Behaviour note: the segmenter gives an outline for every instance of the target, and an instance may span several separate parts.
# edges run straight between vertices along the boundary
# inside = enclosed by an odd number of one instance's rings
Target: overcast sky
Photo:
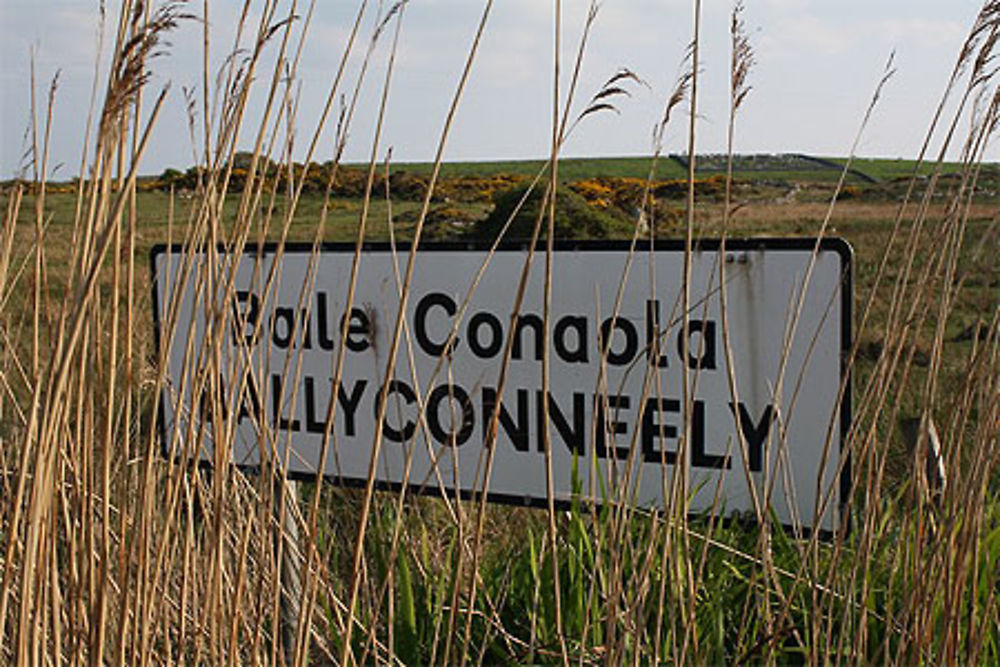
[[[846,155],[890,52],[895,51],[896,74],[887,87],[858,151],[864,156],[909,157],[915,156],[954,61],[981,4],[980,0],[746,0],[745,19],[758,62],[749,77],[753,89],[738,120],[737,152],[802,152],[820,155]],[[445,154],[447,160],[484,160],[541,157],[547,154],[552,120],[553,3],[543,0],[497,0]],[[51,165],[60,165],[57,178],[78,172],[99,40],[99,0],[0,0],[0,74],[2,81],[0,178],[12,176],[22,163],[29,117],[29,54],[33,48],[41,98],[55,72],[61,70],[53,122]],[[647,155],[651,149],[651,131],[677,78],[692,31],[691,0],[603,0],[585,56],[576,113],[609,76],[625,66],[646,80],[649,87],[631,86],[632,97],[617,100],[620,113],[592,114],[580,125],[564,149],[567,156]],[[391,146],[395,162],[432,160],[444,119],[483,5],[482,0],[411,0],[404,14],[397,62],[379,157]],[[201,23],[191,20],[171,34],[169,52],[152,62],[152,87],[172,83],[167,103],[141,172],[158,173],[168,166],[185,168],[193,162],[182,88],[201,92]],[[299,69],[298,156],[312,133],[344,47],[358,0],[319,0]],[[697,152],[724,151],[728,104],[730,0],[704,0]],[[371,151],[373,124],[386,63],[387,37],[371,65],[345,158],[365,161]],[[232,42],[239,2],[220,0],[211,4],[209,20],[213,36],[212,69],[220,68]],[[587,9],[588,0],[563,0],[564,88]],[[667,130],[665,150],[684,152],[686,129],[680,117]],[[333,155],[328,131],[317,156],[322,162]],[[365,23],[366,36],[371,33],[374,14]],[[200,0],[188,9],[201,16]]]

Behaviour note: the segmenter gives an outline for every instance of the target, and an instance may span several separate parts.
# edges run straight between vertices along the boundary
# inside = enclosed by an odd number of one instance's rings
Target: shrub
[[[634,224],[623,212],[611,208],[603,211],[591,206],[583,196],[569,189],[561,189],[557,192],[554,223],[555,239],[561,240],[631,238]],[[507,239],[527,240],[531,238],[538,215],[544,192],[538,188],[533,189],[518,211],[518,206],[528,189],[526,185],[498,193],[494,200],[494,209],[486,219],[470,230],[469,235],[475,238],[492,240],[497,237],[513,214],[514,218],[506,235]],[[539,238],[545,238],[546,225],[543,221],[543,228]]]

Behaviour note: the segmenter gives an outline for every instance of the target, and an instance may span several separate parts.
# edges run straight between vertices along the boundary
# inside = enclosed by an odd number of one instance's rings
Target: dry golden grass
[[[368,235],[392,232],[389,201],[373,189],[383,147],[374,135],[365,194],[340,222],[332,199],[302,199],[309,171],[296,172],[281,137],[299,126],[312,163],[325,125],[337,123],[332,159],[338,163],[361,89],[373,84],[382,94],[375,116],[384,115],[406,4],[360,3],[342,58],[360,57],[364,76],[348,81],[343,67],[330,78],[329,104],[318,119],[296,119],[294,86],[311,16],[276,0],[244,5],[234,56],[217,77],[207,69],[192,128],[203,152],[201,178],[191,200],[146,193],[165,204],[152,215],[134,185],[166,92],[148,91],[150,60],[185,15],[175,2],[158,7],[123,0],[114,30],[104,97],[91,113],[93,133],[76,195],[60,199],[46,195],[48,123],[34,129],[35,197],[17,183],[4,189],[0,245],[0,663],[265,664],[784,662],[986,663],[1000,661],[1000,503],[1000,307],[996,287],[997,221],[990,206],[973,198],[981,161],[1000,117],[993,60],[1000,33],[1000,1],[987,1],[960,55],[946,95],[964,100],[953,117],[935,117],[927,137],[940,127],[965,127],[962,172],[941,188],[933,176],[906,194],[907,206],[862,201],[754,203],[732,212],[739,195],[727,178],[721,203],[698,199],[692,169],[680,214],[651,229],[681,238],[844,233],[859,249],[854,349],[846,364],[854,373],[854,420],[844,444],[853,459],[852,529],[829,538],[786,531],[760,506],[753,526],[691,517],[683,481],[673,483],[658,514],[624,501],[556,512],[550,478],[547,509],[532,511],[374,491],[382,433],[374,433],[367,485],[352,491],[287,483],[281,458],[265,456],[255,475],[227,465],[236,425],[217,388],[232,320],[235,277],[217,261],[197,263],[191,251],[180,260],[193,269],[183,279],[214,315],[201,336],[176,319],[176,300],[166,304],[158,342],[151,341],[145,247],[157,240],[237,253],[258,239],[356,239],[350,301]],[[576,77],[597,12],[592,2],[575,62],[553,62],[554,72],[570,71],[569,87],[554,86],[550,164],[534,182],[545,193],[534,222],[534,250],[512,292],[516,319],[531,261],[545,263],[548,300],[559,156],[568,134],[615,96],[616,78],[576,113]],[[412,212],[411,249],[396,278],[401,297],[384,363],[386,381],[405,352],[404,309],[449,130],[491,15],[487,1],[450,110],[425,196]],[[752,77],[753,59],[739,4],[733,15],[730,141]],[[700,45],[697,22],[689,61],[667,102],[659,137],[678,104],[688,99],[689,143],[694,153]],[[177,420],[161,442],[156,401],[169,389],[181,408],[214,414],[212,422]],[[268,105],[259,127],[244,126],[245,100],[258,88]],[[240,189],[230,186],[232,158],[244,142],[253,146]],[[169,350],[184,350],[186,378],[175,385],[166,370]],[[278,448],[281,433],[263,420],[259,440],[266,451]],[[381,78],[371,84],[368,66],[379,48],[388,56]],[[212,471],[197,469],[196,447],[212,442]],[[906,447],[896,424],[915,416],[915,440]],[[276,49],[278,66],[265,72],[259,53]],[[290,379],[303,372],[289,354],[282,373]],[[286,180],[258,168],[272,162],[288,170]],[[219,114],[209,113],[215,80],[219,82]],[[345,349],[339,346],[334,367],[339,378]],[[637,220],[634,248],[647,241]],[[500,384],[512,354],[507,338]],[[697,380],[685,375],[685,400]],[[933,451],[941,467],[924,465]]]

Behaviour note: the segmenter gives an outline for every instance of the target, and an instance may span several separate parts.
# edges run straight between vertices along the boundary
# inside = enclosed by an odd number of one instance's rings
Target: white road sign
[[[488,251],[461,246],[429,246],[419,250],[394,373],[386,373],[407,254],[382,245],[364,248],[352,305],[347,308],[354,246],[329,244],[313,256],[311,246],[261,247],[237,256],[160,247],[153,250],[154,304],[159,340],[168,345],[167,382],[161,405],[161,429],[167,454],[258,467],[264,455],[277,457],[294,477],[321,474],[340,483],[357,484],[367,480],[382,392],[387,396],[376,475],[380,486],[470,496],[485,489],[494,500],[536,504],[546,500],[545,433],[548,429],[556,501],[581,497],[602,503],[623,497],[640,506],[663,507],[676,479],[683,481],[694,513],[717,504],[727,512],[750,512],[767,504],[784,523],[836,533],[842,526],[850,469],[840,449],[851,415],[843,361],[851,338],[851,251],[841,240],[808,240],[729,241],[723,256],[716,242],[701,242],[691,255],[687,326],[683,318],[684,246],[666,243],[629,254],[627,243],[559,244],[553,257],[549,349],[550,383],[543,394],[544,252],[535,255],[515,331],[510,327],[518,282],[528,254],[524,246],[506,246],[488,260]],[[490,479],[484,484],[491,420],[500,403]],[[225,414],[206,413],[206,390],[224,398]],[[727,317],[721,307],[719,261],[725,262]],[[507,343],[513,332],[508,373],[501,374]],[[227,457],[213,450],[216,441],[232,443]],[[343,363],[336,388],[338,352],[343,341]],[[198,281],[212,262],[213,280]],[[213,340],[220,353],[211,361]],[[319,460],[328,436],[327,456]]]

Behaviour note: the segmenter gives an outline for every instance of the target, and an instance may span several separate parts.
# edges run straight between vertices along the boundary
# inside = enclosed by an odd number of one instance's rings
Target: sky
[[[744,18],[756,61],[749,77],[751,91],[737,119],[735,150],[739,153],[799,152],[827,156],[847,155],[891,53],[896,72],[886,86],[858,148],[859,156],[913,158],[919,149],[956,58],[981,4],[980,0],[745,0]],[[24,168],[31,116],[30,85],[33,53],[38,119],[42,122],[52,77],[59,74],[54,100],[49,163],[53,179],[78,175],[96,73],[103,88],[110,37],[101,38],[99,0],[0,0],[0,128],[0,178],[12,177]],[[547,157],[552,133],[554,3],[543,0],[497,0],[443,153],[446,160],[498,160]],[[572,113],[575,118],[607,79],[624,67],[640,76],[644,84],[626,83],[631,96],[615,97],[616,110],[587,115],[566,142],[562,153],[568,157],[646,155],[652,151],[652,131],[676,82],[693,30],[692,0],[602,0],[587,43]],[[483,0],[410,0],[404,11],[383,129],[375,151],[381,161],[391,149],[394,162],[432,160],[484,4]],[[195,15],[170,34],[165,52],[151,62],[150,91],[171,87],[139,173],[156,174],[168,167],[184,169],[200,158],[201,137],[191,140],[184,90],[197,98],[197,124],[201,125],[203,2],[193,2],[184,9]],[[359,0],[317,0],[294,86],[298,98],[293,153],[300,160],[314,132],[344,49]],[[728,115],[730,0],[703,0],[697,112],[696,153],[724,152]],[[371,153],[392,32],[385,31],[368,66],[345,152],[346,161],[366,161]],[[232,49],[241,2],[218,0],[208,5],[212,80]],[[565,96],[590,0],[562,0],[560,96]],[[240,147],[251,147],[270,73],[262,72],[251,100]],[[361,48],[349,61],[343,92],[350,97],[376,19],[373,11],[363,21]],[[687,152],[687,121],[679,111],[666,129],[663,151]],[[320,136],[316,161],[333,158],[333,132],[329,126]],[[271,63],[279,42],[275,38],[265,48]],[[256,19],[264,3],[254,0],[251,11]],[[108,0],[109,22],[117,4]],[[288,14],[288,0],[278,14]]]

